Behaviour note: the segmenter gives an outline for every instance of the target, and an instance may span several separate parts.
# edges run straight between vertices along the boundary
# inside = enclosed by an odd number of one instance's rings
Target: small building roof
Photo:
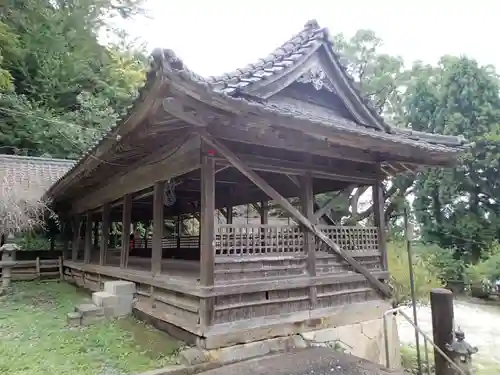
[[[15,232],[32,226],[38,220],[37,216],[43,211],[43,204],[42,197],[52,184],[58,180],[74,165],[74,161],[70,160],[45,158],[41,157],[30,157],[0,154],[0,232]]]

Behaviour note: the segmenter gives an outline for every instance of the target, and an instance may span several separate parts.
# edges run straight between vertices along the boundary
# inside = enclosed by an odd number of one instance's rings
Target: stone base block
[[[96,306],[104,308],[104,307],[108,307],[115,306],[117,302],[118,298],[117,296],[111,293],[102,291],[100,292],[94,292],[92,295],[92,301]]]
[[[136,288],[134,283],[133,282],[118,280],[116,281],[109,281],[104,283],[104,292],[110,293],[118,296],[125,295],[132,295],[136,293]]]
[[[81,321],[82,317],[81,313],[77,312],[71,312],[67,314],[67,322],[68,326],[73,327],[77,327],[81,325]]]
[[[102,308],[93,304],[80,304],[75,308],[75,312],[81,313],[82,317],[89,316],[104,316],[104,312]]]

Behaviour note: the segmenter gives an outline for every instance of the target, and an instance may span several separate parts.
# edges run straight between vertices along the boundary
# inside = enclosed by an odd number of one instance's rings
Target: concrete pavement
[[[359,358],[338,352],[328,348],[322,348],[318,347],[264,357],[225,366],[215,369],[200,373],[204,375],[300,375],[382,375],[407,375],[407,373],[400,371],[392,371],[386,370],[372,363]]]

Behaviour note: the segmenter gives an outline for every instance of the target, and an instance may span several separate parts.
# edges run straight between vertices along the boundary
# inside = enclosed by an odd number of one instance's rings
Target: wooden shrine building
[[[234,72],[217,77],[203,78],[189,70],[171,50],[156,50],[144,89],[127,116],[113,128],[61,179],[46,193],[65,225],[67,254],[65,262],[66,276],[89,289],[99,290],[105,280],[122,279],[135,282],[138,290],[137,310],[161,320],[208,349],[332,325],[347,324],[361,313],[367,318],[381,317],[390,300],[384,226],[382,181],[389,175],[411,172],[424,166],[450,166],[464,146],[461,138],[399,130],[387,125],[359,92],[334,53],[327,31],[311,21],[296,35],[267,57]],[[319,207],[315,200],[316,194],[340,190],[352,185],[373,187],[374,226],[338,227],[324,215],[329,207]],[[261,224],[232,224],[233,206],[257,203],[261,211]],[[296,221],[290,225],[267,224],[267,204],[270,200],[279,205]],[[122,223],[123,233],[120,244],[110,243],[114,223]],[[139,224],[151,228],[151,234],[137,234],[132,241],[127,230]],[[186,231],[184,219],[190,214],[195,216],[195,230]],[[299,210],[287,199],[300,196]],[[214,218],[217,210],[227,217],[222,223]],[[165,229],[167,220],[171,223],[172,230]]]

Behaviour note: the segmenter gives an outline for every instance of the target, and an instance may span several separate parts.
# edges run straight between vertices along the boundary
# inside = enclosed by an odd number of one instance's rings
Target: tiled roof
[[[244,91],[250,88],[254,83],[268,79],[278,73],[296,64],[301,58],[314,50],[318,45],[324,41],[327,35],[326,29],[321,29],[316,21],[309,21],[305,26],[303,30],[294,36],[266,57],[235,71],[218,76],[207,77],[206,81],[211,84],[214,91],[225,93],[231,95],[235,94],[239,90]]]
[[[39,157],[29,157],[9,155],[0,155],[0,200],[8,194],[14,194],[25,201],[34,200],[39,200],[48,188],[68,171],[73,166],[75,162],[71,160],[43,158]]]

